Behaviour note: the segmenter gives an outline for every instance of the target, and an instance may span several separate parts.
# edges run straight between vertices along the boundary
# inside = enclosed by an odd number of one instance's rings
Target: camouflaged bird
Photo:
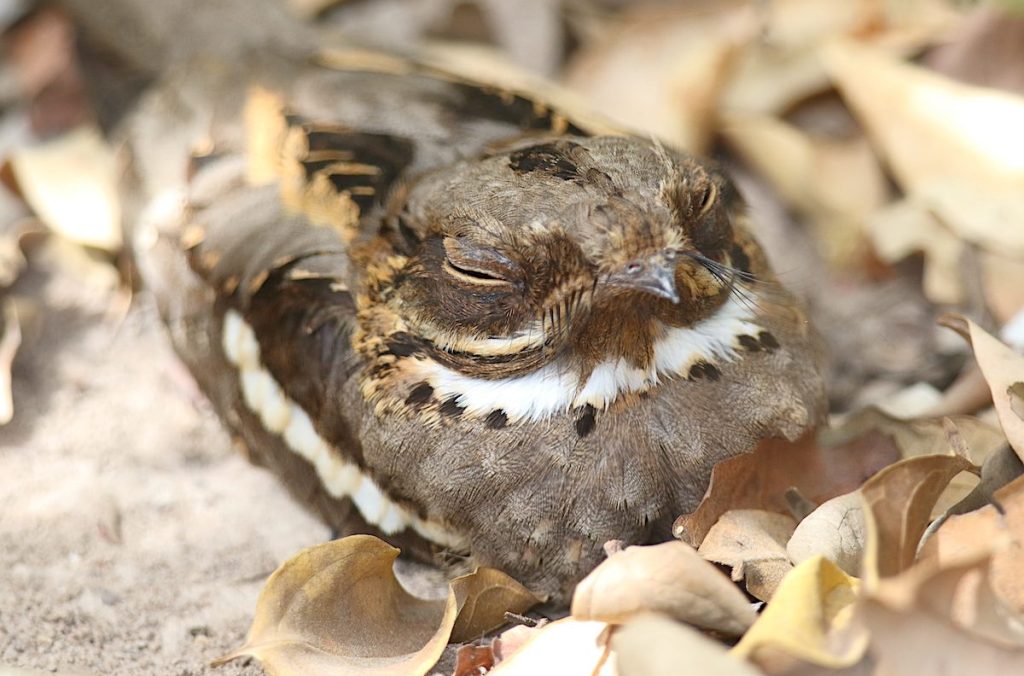
[[[521,92],[486,87],[403,60],[365,56],[329,66],[263,59],[244,77],[224,66],[197,68],[151,97],[130,130],[129,206],[140,269],[155,294],[175,346],[226,423],[244,442],[252,460],[273,470],[298,497],[341,533],[375,532],[421,558],[455,566],[488,565],[507,571],[533,589],[564,599],[578,579],[601,560],[604,541],[646,542],[669,538],[672,520],[699,503],[716,461],[751,449],[764,437],[796,438],[817,422],[824,410],[820,347],[803,313],[776,281],[749,229],[745,206],[728,179],[710,164],[580,120]]]

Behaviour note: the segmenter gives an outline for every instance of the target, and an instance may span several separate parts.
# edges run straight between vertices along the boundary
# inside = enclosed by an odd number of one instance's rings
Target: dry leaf
[[[930,51],[926,56],[927,65],[937,71],[961,81],[984,86],[1024,93],[1024,71],[1019,66],[1024,59],[1024,16],[1019,10],[1022,6],[1020,2],[1015,3],[1018,10],[1014,12],[1010,2],[982,3],[976,4],[945,43]]]
[[[941,520],[942,521],[953,515],[967,513],[981,508],[991,503],[994,497],[995,492],[1024,473],[1024,465],[1012,448],[1005,444],[1000,449],[987,458],[981,468],[981,476],[979,482],[970,493],[965,496],[958,502],[947,509]]]
[[[499,591],[501,581],[494,571],[483,570],[480,583],[471,574],[452,582],[447,600],[425,600],[412,596],[400,585],[392,569],[399,551],[373,536],[357,535],[308,548],[286,562],[269,578],[259,597],[256,613],[245,644],[216,662],[221,663],[243,656],[256,657],[271,674],[311,676],[343,672],[382,675],[426,674],[443,652],[463,607],[470,607],[470,616],[462,624],[463,633],[482,633],[504,611],[522,612],[523,606],[498,610],[493,601],[523,601],[517,584],[507,579],[514,592]]]
[[[507,629],[491,641],[491,649],[497,662],[506,660],[525,645],[539,631],[548,624],[548,620],[542,619],[532,626],[520,624]]]
[[[754,620],[755,614],[745,596],[715,567],[701,558],[695,550],[682,542],[673,541],[656,545],[629,547],[605,560],[578,585],[573,596],[571,611],[574,618],[619,624],[642,612],[659,612],[684,622],[730,635],[741,635]]]
[[[456,578],[449,583],[461,603],[459,613],[451,634],[451,642],[461,642],[478,638],[484,634],[505,624],[505,612],[522,613],[542,600],[507,575],[497,570],[489,568],[481,568],[473,573]]]
[[[560,66],[566,49],[565,41],[567,37],[563,23],[564,12],[559,3],[553,3],[548,0],[522,0],[512,4],[504,0],[476,0],[483,17],[497,47],[514,61],[530,71],[549,76]]]
[[[957,455],[950,437],[953,431],[967,448],[967,459],[978,466],[1005,443],[1005,439],[999,430],[974,417],[961,415],[913,420],[900,420],[874,408],[868,408],[851,415],[840,427],[823,430],[819,435],[821,442],[830,445],[842,445],[870,431],[882,432],[894,441],[902,458],[930,455]]]
[[[840,91],[883,154],[898,182],[909,196],[939,216],[941,221],[964,239],[995,251],[1024,256],[1024,199],[1024,135],[1019,133],[1019,123],[1024,117],[1024,97],[960,84],[917,66],[910,65],[872,49],[846,42],[833,45],[825,52],[825,62]]]
[[[28,229],[23,220],[16,224],[9,223],[0,227],[0,290],[5,289],[13,284],[24,269],[27,263],[21,248],[21,239]],[[5,212],[5,218],[11,216]]]
[[[987,306],[1001,325],[1008,323],[1016,314],[1024,309],[1024,258],[1006,256],[996,252],[981,251],[980,258],[982,284]]]
[[[999,601],[989,593],[985,571],[988,561],[987,555],[938,567],[920,564],[899,576],[881,581],[871,595],[859,603],[858,615],[871,635],[871,651],[881,673],[969,673],[1002,674],[1020,673],[1024,666],[1020,618],[1010,618],[999,607]]]
[[[818,503],[855,489],[876,472],[899,459],[901,455],[890,434],[875,430],[866,430],[835,444],[820,443],[815,434],[811,433],[794,442],[775,439],[762,441],[753,452],[733,457],[719,463],[713,469],[710,483],[702,501],[692,513],[680,516],[673,526],[673,534],[692,545],[699,545],[712,525],[726,512],[732,509],[764,509],[788,514],[785,492],[795,486],[806,498]]]
[[[791,567],[786,550],[786,544],[793,532],[796,525],[792,517],[762,510],[734,510],[725,513],[711,529],[700,546],[698,553],[707,560],[729,566],[732,570],[733,581],[746,580],[745,586],[752,595],[766,602],[774,592],[778,584]]]
[[[571,618],[566,618],[546,625],[535,633],[522,647],[488,673],[489,676],[537,676],[541,674],[556,674],[560,676],[613,676],[617,673],[606,638],[609,625],[603,622],[581,621]]]
[[[1024,624],[993,592],[989,575],[990,559],[989,552],[979,548],[964,558],[944,561],[940,566],[935,559],[920,562],[900,575],[880,581],[869,597],[871,601],[885,605],[891,610],[921,612],[952,624],[974,635],[1008,647],[1024,647]],[[1006,543],[990,542],[987,548],[994,549]]]
[[[862,572],[864,577],[873,581],[880,577],[896,575],[910,567],[916,557],[917,548],[928,525],[934,504],[955,474],[973,467],[968,461],[958,456],[920,456],[906,459],[886,468],[873,477],[860,489],[865,505],[864,512],[867,536]]]
[[[921,548],[920,556],[921,562],[933,562],[940,567],[948,567],[958,561],[979,556],[993,550],[990,574],[994,590],[1017,614],[1024,614],[1024,582],[1020,574],[1024,567],[1024,477],[1019,477],[994,493],[994,504],[973,512],[951,516]],[[1007,545],[999,546],[1003,541]]]
[[[845,36],[901,52],[914,50],[941,35],[956,18],[948,3],[937,0],[777,0],[760,7],[761,37],[745,50],[724,98],[723,108],[730,111],[766,114],[780,114],[798,102],[826,90],[830,84],[819,55],[821,44],[840,36]]]
[[[814,137],[794,126],[770,117],[734,114],[723,117],[721,132],[726,140],[750,166],[767,179],[791,206],[810,219],[817,229],[817,239],[829,260],[847,265],[860,250],[863,237],[863,220],[888,201],[888,186],[881,168],[865,138],[861,136],[840,140]]]
[[[22,339],[20,325],[14,302],[10,299],[0,299],[0,425],[5,425],[13,419],[14,409],[12,386],[12,367],[14,359]]]
[[[965,295],[962,260],[967,246],[963,240],[947,228],[929,211],[927,206],[912,198],[908,198],[891,204],[871,214],[866,223],[875,250],[883,261],[894,263],[920,251],[925,257],[923,288],[928,299],[938,304],[956,305],[964,301]]]
[[[852,604],[856,598],[857,582],[829,561],[819,556],[805,561],[791,571],[758,619],[733,650],[734,654],[757,662],[780,653],[821,666],[836,668],[854,665],[863,656],[868,637],[851,626]]]
[[[1018,354],[969,319],[955,315],[944,315],[940,322],[957,331],[971,343],[976,359],[991,390],[994,405],[1002,428],[1007,439],[1020,458],[1024,461],[1024,419],[1014,408],[1014,399],[1013,388],[1024,381],[1024,357]]]
[[[114,155],[97,128],[82,127],[57,139],[35,146],[23,148],[13,154],[11,164],[18,187],[27,202],[42,221],[54,231],[75,242],[109,251],[117,251],[121,248],[120,207],[117,192],[117,170]]]
[[[495,656],[490,645],[478,645],[469,644],[459,647],[456,653],[456,664],[452,676],[479,676],[493,668],[495,664]]]
[[[676,676],[681,673],[681,665],[685,665],[685,673],[703,676],[756,676],[761,672],[747,662],[731,657],[725,647],[693,629],[673,621],[667,617],[655,614],[644,614],[636,617],[614,631],[611,637],[611,644],[620,676]]]
[[[720,93],[738,49],[756,35],[755,14],[749,4],[732,1],[695,8],[692,4],[675,7],[643,7],[620,21],[601,39],[584,47],[569,66],[567,84],[585,97],[590,105],[626,127],[651,134],[680,149],[699,154],[707,151]]]
[[[796,565],[817,556],[824,556],[850,576],[859,576],[865,541],[865,522],[863,512],[863,500],[858,490],[831,499],[820,506],[797,526],[787,545],[787,550],[790,560]]]

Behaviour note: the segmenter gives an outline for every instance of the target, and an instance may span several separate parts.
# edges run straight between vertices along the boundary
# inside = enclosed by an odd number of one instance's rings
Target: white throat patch
[[[653,366],[648,370],[635,368],[622,359],[600,363],[583,383],[576,370],[556,361],[526,375],[493,380],[470,377],[431,361],[421,363],[423,379],[432,386],[439,399],[456,398],[456,402],[470,414],[482,416],[501,408],[511,420],[537,421],[572,408],[589,404],[603,411],[622,394],[643,391],[657,385],[660,380],[687,374],[691,366],[701,361],[720,362],[735,359],[737,337],[744,334],[757,335],[761,328],[753,322],[756,299],[747,291],[742,299],[733,294],[712,317],[686,328],[665,327],[662,335],[655,341]]]

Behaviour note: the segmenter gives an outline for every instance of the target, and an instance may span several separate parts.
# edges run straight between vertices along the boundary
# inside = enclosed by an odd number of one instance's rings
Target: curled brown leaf
[[[809,500],[820,504],[832,497],[855,490],[868,478],[884,467],[898,460],[902,455],[891,434],[874,429],[866,429],[834,442],[811,433],[794,442],[776,439],[762,441],[753,452],[730,458],[716,465],[703,500],[693,512],[680,516],[673,525],[673,534],[685,542],[698,547],[712,526],[724,513],[732,509],[763,509],[788,514],[786,492],[794,486]]]

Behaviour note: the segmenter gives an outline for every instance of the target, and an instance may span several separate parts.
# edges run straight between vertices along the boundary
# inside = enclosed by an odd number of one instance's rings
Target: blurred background
[[[52,669],[75,663],[81,642],[146,655],[151,669],[201,673],[203,661],[243,633],[255,582],[289,552],[325,536],[322,528],[289,504],[274,483],[236,458],[191,381],[171,355],[143,290],[136,288],[119,220],[116,130],[137,99],[172,66],[200,50],[230,51],[239,45],[269,49],[297,42],[367,46],[437,59],[484,79],[514,71],[553,80],[618,125],[685,151],[718,159],[738,183],[781,281],[804,298],[830,349],[831,406],[836,417],[873,405],[897,417],[979,412],[991,398],[963,340],[934,322],[944,311],[961,311],[1024,352],[1024,2],[931,0],[70,0],[51,2],[0,0],[0,572],[0,658]],[[140,600],[135,590],[159,574],[194,580],[193,593],[159,592]],[[142,614],[124,626],[126,607]],[[194,526],[213,513],[221,522]]]

